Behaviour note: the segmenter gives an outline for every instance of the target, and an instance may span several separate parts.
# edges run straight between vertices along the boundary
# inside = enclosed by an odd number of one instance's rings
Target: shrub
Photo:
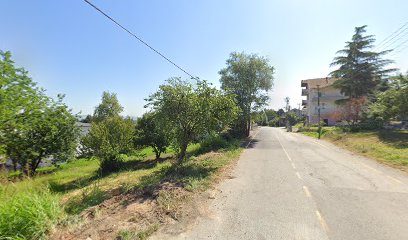
[[[224,138],[218,134],[214,133],[212,133],[200,143],[200,150],[198,150],[202,153],[213,151],[220,149],[226,148],[229,146],[229,142]]]
[[[98,122],[93,122],[91,130],[87,136],[85,137],[83,142],[87,148],[91,150],[93,154],[99,158],[100,162],[101,171],[103,174],[113,172],[119,170],[121,165],[122,159],[119,155],[121,154],[131,152],[133,145],[133,140],[135,128],[134,123],[131,119],[124,119],[121,117],[111,117]]]
[[[63,216],[64,212],[62,207],[59,203],[59,199],[57,195],[53,195],[47,190],[33,190],[31,191],[19,192],[9,195],[0,192],[1,199],[0,200],[0,239],[42,239]],[[5,189],[0,188],[1,191],[5,191]]]

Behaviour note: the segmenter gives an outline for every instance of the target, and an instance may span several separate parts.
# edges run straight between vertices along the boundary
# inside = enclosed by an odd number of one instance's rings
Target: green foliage
[[[408,74],[404,75],[400,75],[396,77],[391,78],[389,84],[389,88],[383,92],[377,92],[376,97],[377,101],[370,107],[370,111],[369,115],[373,118],[383,118],[386,122],[392,119],[399,120],[408,120]]]
[[[289,124],[292,126],[298,123],[303,119],[296,114],[297,113],[291,112],[287,112],[285,118],[286,116],[287,121],[289,121]]]
[[[278,116],[276,117],[275,117],[268,122],[268,126],[273,127],[279,127],[280,125],[279,126],[280,121],[280,117]]]
[[[227,139],[223,138],[220,134],[213,132],[211,132],[205,139],[200,142],[200,147],[198,150],[199,153],[204,153],[221,149],[225,149],[229,147],[233,141],[233,140],[228,141]]]
[[[351,41],[347,42],[345,48],[337,52],[340,56],[335,57],[331,65],[332,66],[341,66],[336,70],[330,73],[332,77],[341,78],[335,82],[334,86],[340,89],[341,93],[352,98],[356,98],[367,95],[373,92],[382,81],[382,79],[395,70],[393,69],[383,69],[393,61],[382,59],[382,56],[390,52],[389,50],[380,52],[371,51],[375,40],[374,36],[370,35],[365,36],[367,26],[355,27],[355,33],[353,36]]]
[[[123,111],[123,107],[120,104],[115,93],[103,92],[101,102],[95,109],[94,114],[92,118],[93,121],[100,121],[113,117],[118,117],[121,112]]]
[[[257,110],[266,104],[269,98],[267,92],[272,89],[273,81],[274,68],[269,64],[269,60],[256,54],[249,54],[232,52],[226,62],[227,67],[220,70],[218,74],[222,75],[220,80],[222,89],[228,92],[235,94],[238,104],[242,111],[239,119],[236,124],[239,132],[244,135],[248,136],[251,122],[251,113],[253,110]]]
[[[58,196],[52,194],[48,191],[44,190],[40,191],[34,190],[5,195],[1,193],[1,191],[4,191],[4,187],[0,187],[0,234],[0,239],[42,239],[46,238],[46,235],[53,227],[64,215],[63,209],[60,205]]]
[[[119,170],[122,160],[119,154],[126,153],[132,150],[133,144],[133,140],[135,129],[134,122],[130,119],[125,119],[119,116],[116,116],[92,123],[90,133],[84,137],[82,142],[93,154],[99,158],[102,173],[107,173]]]
[[[160,86],[158,91],[150,96],[147,100],[152,108],[156,113],[161,125],[165,128],[169,135],[173,148],[177,150],[179,163],[184,159],[188,144],[199,137],[212,131],[220,131],[226,128],[237,116],[239,110],[232,95],[223,93],[213,87],[205,81],[197,80],[195,85],[177,78],[170,78],[166,84]]]
[[[0,52],[1,57],[0,62],[0,139],[6,154],[13,162],[16,167],[17,162],[24,167],[24,172],[31,175],[37,168],[41,160],[50,157],[60,160],[65,160],[73,156],[75,150],[78,134],[78,130],[75,125],[76,119],[68,108],[63,102],[63,95],[58,95],[58,100],[56,101],[46,96],[43,90],[37,88],[35,83],[27,76],[27,72],[23,69],[18,69],[14,67],[14,63],[10,60],[11,54]]]
[[[168,144],[168,139],[167,134],[165,130],[160,123],[156,118],[154,112],[148,112],[150,113],[145,113],[142,117],[137,120],[136,128],[135,143],[136,146],[148,146],[152,147],[152,148],[155,153],[157,159],[159,159],[161,154],[166,151],[166,147]]]
[[[91,114],[90,116],[89,113],[85,118],[81,119],[80,122],[85,123],[91,123],[93,118]]]
[[[123,230],[119,232],[117,239],[120,240],[143,240],[148,239],[148,237],[158,230],[159,226],[158,224],[152,224],[142,231],[138,232],[130,230]]]

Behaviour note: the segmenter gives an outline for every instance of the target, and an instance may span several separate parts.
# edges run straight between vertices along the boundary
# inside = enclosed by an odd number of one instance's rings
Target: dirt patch
[[[177,227],[166,228],[176,234],[185,230],[183,226],[187,226],[191,220],[199,216],[202,212],[203,205],[202,196],[204,193],[195,194],[187,191],[181,187],[175,186],[169,183],[163,183],[153,194],[148,196],[138,193],[130,193],[113,197],[96,206],[87,209],[79,216],[81,221],[75,225],[59,226],[58,230],[49,239],[71,240],[76,239],[86,239],[99,240],[116,239],[119,233],[123,231],[141,232],[154,225],[167,226],[177,226],[174,224],[178,222]]]
[[[211,176],[211,185],[209,190],[203,192],[199,191],[189,191],[180,183],[164,178],[162,182],[157,185],[142,191],[139,190],[134,192],[120,194],[120,191],[115,189],[109,193],[110,198],[98,205],[87,209],[77,217],[81,220],[74,223],[62,224],[58,226],[56,231],[51,235],[50,239],[59,239],[63,240],[80,239],[104,240],[111,239],[125,239],[117,237],[125,231],[135,233],[147,231],[153,227],[156,230],[159,225],[159,234],[163,233],[167,235],[177,235],[191,228],[199,216],[207,216],[210,214],[208,210],[208,201],[215,198],[215,195],[220,192],[213,187],[224,178],[234,178],[230,174],[230,169],[235,165],[236,161],[232,161],[216,171],[218,172]],[[224,153],[211,152],[197,156],[196,161],[203,161],[221,156]],[[140,237],[133,237],[130,239],[137,239]]]

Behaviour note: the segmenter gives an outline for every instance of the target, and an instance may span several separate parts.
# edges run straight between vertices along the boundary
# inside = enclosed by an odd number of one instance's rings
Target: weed
[[[139,232],[130,230],[124,230],[120,231],[117,237],[117,240],[145,240],[155,232],[158,230],[159,226],[158,224],[152,224],[145,229]]]
[[[64,215],[63,209],[60,205],[58,196],[54,195],[49,190],[31,190],[33,191],[16,192],[10,196],[3,196],[0,202],[0,239],[40,239],[45,238],[46,235],[53,227]]]
[[[107,200],[107,195],[101,190],[98,183],[96,182],[90,187],[83,189],[81,195],[75,198],[74,198],[67,203],[66,212],[72,214],[77,214],[81,212],[85,209],[89,207],[97,205],[104,201],[106,198]]]

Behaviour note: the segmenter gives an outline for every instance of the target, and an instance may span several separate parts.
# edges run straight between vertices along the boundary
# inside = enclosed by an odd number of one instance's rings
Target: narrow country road
[[[318,141],[296,133],[287,133],[283,129],[264,127],[258,129],[253,140],[242,155],[232,174],[233,178],[224,181],[219,187],[220,192],[211,203],[210,210],[212,215],[198,219],[192,229],[172,238],[179,239],[305,239],[318,240],[322,239],[345,240],[397,240],[408,239],[408,177],[404,174],[370,160],[350,154],[324,141]]]

